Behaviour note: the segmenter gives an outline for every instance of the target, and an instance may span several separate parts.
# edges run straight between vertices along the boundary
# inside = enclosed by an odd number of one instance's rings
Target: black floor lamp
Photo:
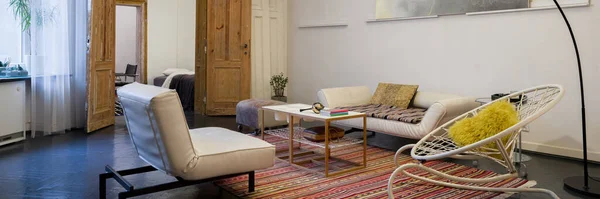
[[[596,197],[600,197],[600,179],[589,176],[588,166],[587,147],[586,120],[585,108],[584,87],[583,82],[581,62],[578,48],[576,40],[570,24],[560,5],[557,0],[553,0],[555,4],[560,12],[567,26],[571,36],[573,43],[577,59],[580,89],[581,99],[582,127],[583,148],[583,152],[584,176],[576,176],[568,177],[564,179],[564,187],[570,190],[584,195]]]

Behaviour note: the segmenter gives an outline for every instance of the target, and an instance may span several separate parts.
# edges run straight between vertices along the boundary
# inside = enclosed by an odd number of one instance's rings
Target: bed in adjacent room
[[[194,111],[194,94],[195,76],[195,72],[184,69],[168,69],[163,72],[163,76],[155,77],[153,83],[155,86],[167,88],[176,90],[178,94],[182,104],[184,111]]]

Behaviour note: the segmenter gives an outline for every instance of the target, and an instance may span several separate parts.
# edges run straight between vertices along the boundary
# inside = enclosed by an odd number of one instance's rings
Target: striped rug
[[[390,175],[396,167],[393,162],[394,152],[380,148],[368,146],[367,151],[367,168],[336,176],[327,178],[320,174],[291,165],[285,160],[277,159],[273,167],[256,172],[256,191],[252,193],[247,193],[247,175],[227,179],[215,182],[217,185],[241,198],[357,198],[387,198],[387,183]],[[394,184],[394,195],[398,198],[507,198],[510,194],[464,190],[438,186],[398,175]],[[432,161],[424,163],[427,166],[456,176],[481,178],[494,176],[498,175],[493,172],[441,161]],[[362,146],[358,145],[338,150],[332,150],[332,156],[358,163],[362,163]],[[493,183],[482,184],[483,186],[498,187],[530,187],[535,185],[535,181],[528,181],[524,179],[515,178]],[[288,153],[286,141],[274,136],[267,136],[266,141],[276,144],[278,157]],[[324,167],[320,164],[307,164],[308,169],[316,171],[322,171]],[[408,156],[404,155],[398,160],[402,163],[415,162]],[[413,169],[408,172],[423,176],[430,175],[422,171]],[[330,163],[341,168],[345,167],[344,162]],[[302,144],[301,149],[314,150],[316,149]],[[308,155],[296,160],[300,161],[305,158],[315,158]]]

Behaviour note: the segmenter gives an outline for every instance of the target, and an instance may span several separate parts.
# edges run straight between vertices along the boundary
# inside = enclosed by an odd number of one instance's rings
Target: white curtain
[[[86,62],[87,52],[87,1],[77,0],[35,0],[30,2],[32,20],[27,45],[30,56],[25,56],[29,63],[31,78],[31,95],[32,99],[31,108],[31,127],[32,137],[41,132],[45,135],[49,135],[57,133],[63,133],[71,129],[84,127],[85,123]]]

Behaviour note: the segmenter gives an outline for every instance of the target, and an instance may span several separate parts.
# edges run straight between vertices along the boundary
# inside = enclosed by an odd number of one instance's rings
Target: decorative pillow
[[[482,110],[475,116],[470,118],[466,118],[456,122],[456,123],[449,128],[449,136],[458,146],[466,146],[495,135],[512,126],[518,123],[519,121],[517,112],[511,103],[503,100],[492,104]],[[497,148],[496,143],[491,143],[485,146],[487,147],[492,148]],[[502,140],[505,144],[509,137],[509,136],[505,136]]]
[[[172,74],[172,73],[179,72],[185,72],[189,71],[189,70],[181,68],[169,68],[165,70],[162,73],[163,75],[168,76]]]
[[[401,108],[406,109],[409,105],[415,94],[418,88],[418,85],[406,85],[386,83],[379,83],[379,84],[370,102],[372,104],[379,104],[395,106],[397,108]]]
[[[306,128],[303,133],[304,138],[314,142],[321,142],[325,141],[325,127],[323,126],[318,126],[316,127]],[[330,140],[334,139],[338,139],[344,137],[345,133],[346,132],[342,129],[337,127],[330,126],[329,128],[329,132]]]

